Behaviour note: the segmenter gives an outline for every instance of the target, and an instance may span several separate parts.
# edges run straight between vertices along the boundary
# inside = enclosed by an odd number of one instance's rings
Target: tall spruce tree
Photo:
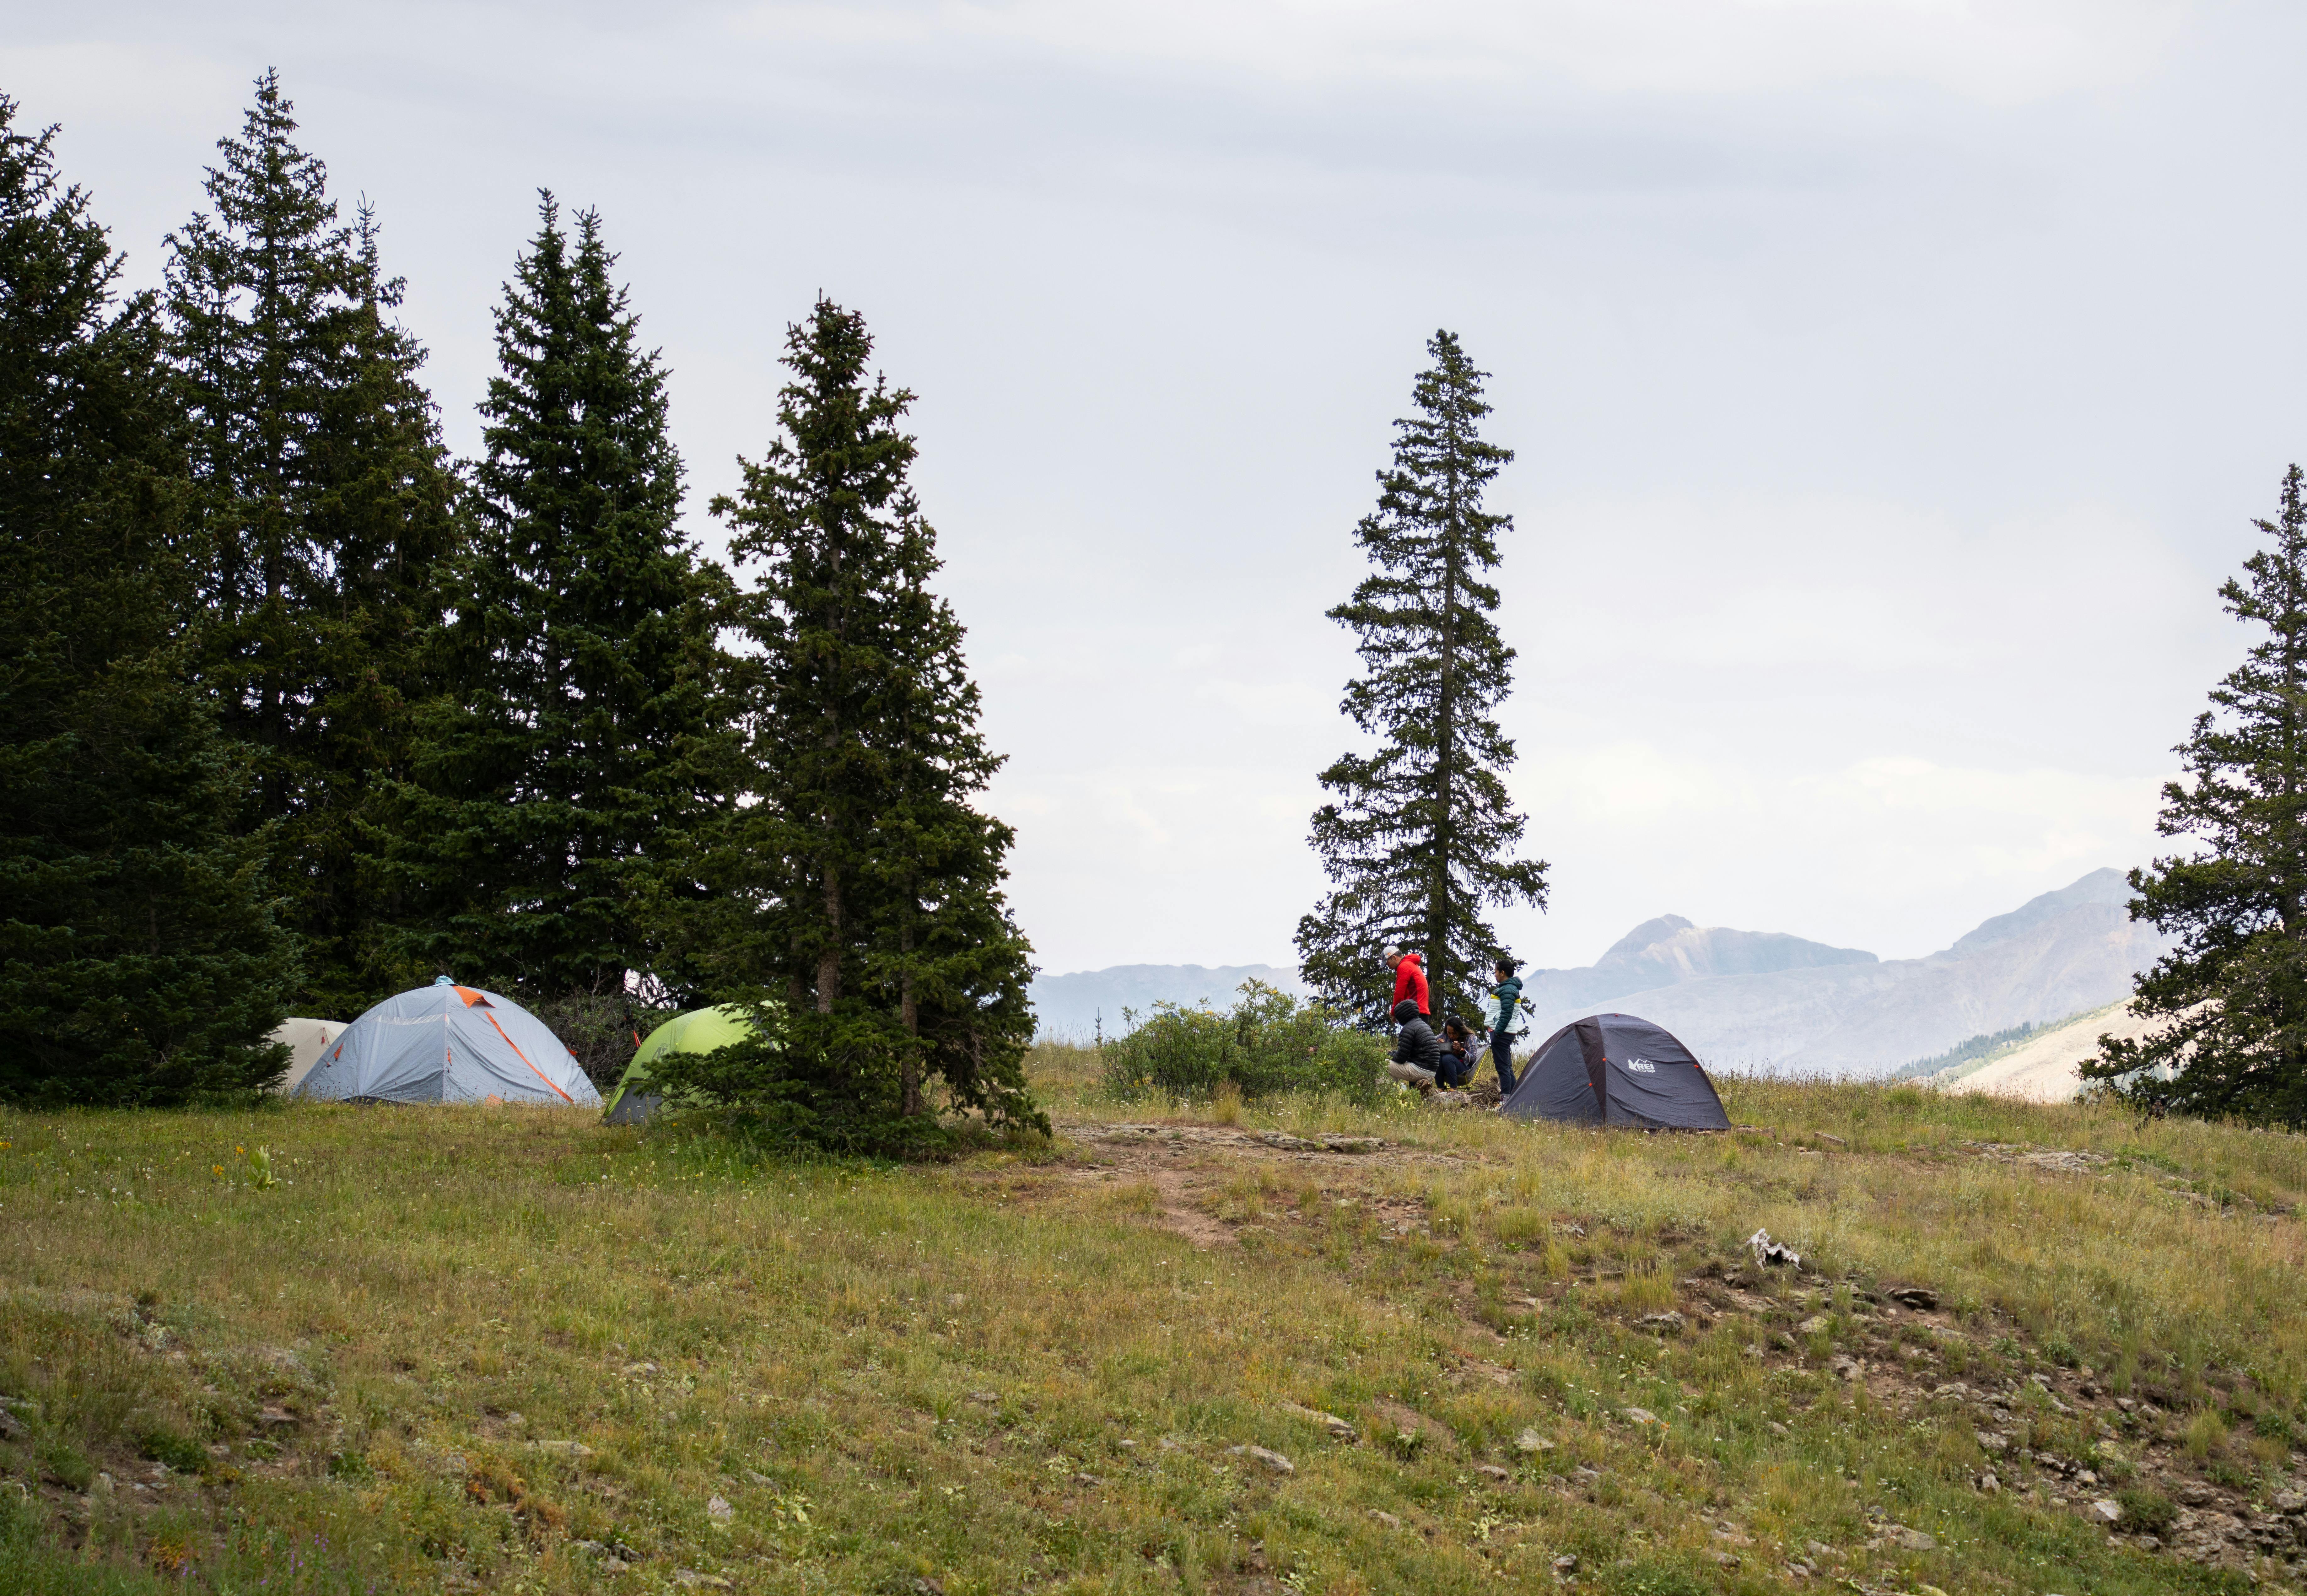
[[[428,756],[406,811],[396,873],[428,912],[406,942],[431,968],[484,970],[541,1003],[587,994],[623,1005],[632,971],[688,983],[662,963],[650,906],[668,892],[661,839],[694,820],[702,800],[695,750],[707,727],[707,692],[716,656],[711,602],[718,572],[702,566],[677,528],[683,471],[668,433],[664,365],[637,343],[638,324],[594,211],[579,212],[572,241],[546,193],[537,234],[518,262],[495,319],[501,368],[482,407],[485,455],[474,469],[474,536],[448,641],[450,696],[427,708]]]
[[[401,283],[382,274],[373,215],[340,226],[322,161],[296,147],[294,110],[271,72],[261,77],[240,138],[226,138],[204,186],[213,207],[172,236],[167,297],[173,354],[186,408],[201,563],[195,665],[229,733],[253,751],[256,780],[245,825],[267,828],[284,921],[304,941],[307,978],[297,1000],[321,1012],[356,1012],[406,978],[389,960],[384,933],[399,913],[372,864],[388,784],[408,772],[417,749],[408,707],[425,691],[424,648],[440,620],[439,570],[458,542],[457,484],[441,443],[434,408],[419,379],[424,350],[389,314],[401,303]]]
[[[890,665],[879,737],[888,749],[883,798],[874,812],[865,869],[876,914],[862,948],[862,974],[884,1010],[896,1000],[898,1112],[912,1120],[927,1114],[924,1083],[938,1078],[961,1106],[1042,1122],[1023,1089],[1022,1054],[1035,1027],[1026,991],[1032,974],[1029,947],[1009,915],[1001,887],[1014,830],[972,804],[1002,764],[976,729],[981,700],[962,651],[965,632],[948,604],[927,585],[942,562],[908,487],[899,519],[883,648]]]
[[[2134,1011],[2164,1023],[2142,1040],[2101,1037],[2101,1051],[2080,1072],[2145,1108],[2307,1128],[2307,480],[2294,463],[2283,480],[2277,519],[2255,523],[2273,542],[2244,562],[2245,580],[2229,579],[2219,592],[2228,612],[2268,633],[2210,693],[2211,704],[2177,750],[2186,775],[2164,787],[2160,834],[2192,840],[2195,849],[2131,871],[2132,918],[2152,922],[2178,944],[2135,980]]]
[[[1483,377],[1446,330],[1427,344],[1434,365],[1416,380],[1413,416],[1397,421],[1393,467],[1378,474],[1378,508],[1359,524],[1356,538],[1376,568],[1330,615],[1355,631],[1365,673],[1348,684],[1341,708],[1362,733],[1383,740],[1373,754],[1346,753],[1319,777],[1336,798],[1315,811],[1310,837],[1334,888],[1299,924],[1296,940],[1307,983],[1326,1001],[1371,1025],[1384,1023],[1393,977],[1381,955],[1389,943],[1424,952],[1437,1016],[1471,997],[1471,978],[1500,951],[1483,907],[1521,901],[1544,906],[1546,863],[1513,859],[1526,821],[1512,809],[1501,776],[1516,756],[1492,714],[1509,691],[1514,657],[1492,619],[1500,595],[1483,577],[1498,564],[1497,537],[1512,519],[1483,510],[1483,492],[1513,454],[1482,439]]]
[[[232,832],[247,774],[201,698],[176,677],[175,619],[189,582],[174,541],[187,486],[181,434],[162,364],[162,336],[150,296],[116,296],[121,264],[81,189],[63,185],[53,161],[54,131],[18,132],[16,103],[0,95],[0,1101],[148,1104],[264,1083],[286,1062],[267,1034],[284,1015],[297,973],[292,943],[271,922],[258,883],[256,850]]]
[[[1020,1061],[1032,1034],[1029,948],[1009,915],[1001,888],[1012,830],[971,804],[999,766],[976,727],[980,702],[962,655],[963,627],[929,585],[940,562],[908,478],[917,443],[899,427],[913,396],[867,375],[872,344],[862,317],[823,300],[789,333],[778,436],[759,462],[742,462],[743,489],[713,503],[732,529],[732,554],[759,568],[733,611],[753,648],[733,664],[738,799],[700,836],[695,867],[713,890],[700,937],[725,993],[783,1004],[777,1044],[698,1068],[692,1084],[771,1115],[799,1134],[852,1144],[908,1144],[933,1132],[936,1114],[926,1088],[941,1082],[954,1108],[1045,1125],[1025,1092]]]

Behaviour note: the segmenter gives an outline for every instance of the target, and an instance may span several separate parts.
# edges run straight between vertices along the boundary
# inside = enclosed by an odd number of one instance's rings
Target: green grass
[[[2307,1184],[2302,1138],[1891,1088],[1722,1083],[1734,1120],[1770,1129],[1698,1138],[1582,1131],[1335,1099],[1108,1103],[1090,1054],[1043,1048],[1031,1062],[1060,1122],[1171,1120],[1201,1139],[1133,1149],[1077,1130],[932,1167],[753,1161],[698,1128],[612,1129],[575,1112],[289,1106],[262,1113],[0,1114],[0,1386],[17,1434],[0,1443],[0,1590],[670,1591],[685,1570],[758,1592],[1555,1591],[1560,1557],[1588,1591],[1738,1592],[1788,1588],[1790,1557],[1870,1589],[2103,1592],[2247,1588],[2245,1577],[2114,1540],[2079,1513],[2089,1490],[2006,1455],[2000,1494],[1981,1495],[1977,1414],[1926,1394],[1937,1383],[2021,1386],[2009,1421],[2028,1451],[2092,1465],[2138,1528],[2183,1479],[2260,1498],[2286,1477],[2307,1371],[2297,1203]],[[1379,1135],[1380,1155],[1290,1155],[1227,1141],[1236,1130]],[[1754,1274],[1739,1245],[1759,1225],[1803,1251],[1817,1273]],[[1925,1322],[1878,1300],[1897,1283],[1931,1285],[1948,1310]],[[2011,1146],[2095,1153],[2083,1173],[2014,1162]],[[1833,1372],[1851,1355],[1899,1377],[1889,1395]],[[1869,1512],[1936,1538],[1932,1551],[1882,1541]],[[2026,1383],[2034,1372],[2063,1383],[2065,1416]],[[255,1187],[245,1151],[262,1145],[277,1185]],[[1344,1416],[1353,1442],[1295,1409]],[[1235,1447],[1286,1454],[1287,1475]]]

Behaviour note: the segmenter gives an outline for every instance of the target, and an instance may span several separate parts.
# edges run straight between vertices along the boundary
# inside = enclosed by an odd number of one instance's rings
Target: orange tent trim
[[[493,1014],[484,1014],[493,1027],[522,1060],[545,1084],[566,1103],[573,1106],[573,1098],[536,1067],[510,1039],[495,1019]]]

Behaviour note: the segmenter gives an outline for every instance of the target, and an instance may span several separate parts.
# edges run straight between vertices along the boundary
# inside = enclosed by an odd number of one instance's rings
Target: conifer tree
[[[862,317],[823,300],[789,333],[778,436],[759,462],[742,462],[743,489],[713,505],[732,529],[732,554],[759,567],[733,612],[753,648],[733,664],[736,772],[742,796],[700,836],[695,867],[713,891],[701,938],[724,992],[783,1004],[777,1044],[696,1068],[692,1083],[820,1140],[905,1146],[933,1133],[929,1084],[941,1081],[954,1107],[1042,1124],[1024,1088],[1021,1059],[1032,1034],[1029,948],[1008,914],[1001,887],[1012,831],[970,802],[1000,765],[977,731],[978,695],[962,656],[963,627],[929,584],[939,566],[934,538],[908,480],[917,445],[899,426],[913,396],[866,375],[872,346]]]
[[[474,536],[449,641],[450,694],[427,710],[430,751],[405,825],[399,872],[430,907],[408,944],[434,968],[484,968],[539,1002],[585,993],[624,1003],[629,971],[664,976],[647,906],[662,896],[663,836],[692,821],[701,802],[693,747],[706,731],[706,692],[715,656],[710,600],[716,572],[702,567],[677,528],[683,472],[668,432],[663,364],[637,343],[638,324],[594,211],[579,213],[572,241],[547,193],[536,236],[518,261],[495,321],[501,368],[484,404],[485,456],[475,468]]]
[[[457,485],[441,444],[433,407],[419,379],[423,348],[388,316],[401,302],[401,283],[382,274],[373,215],[340,226],[322,161],[296,147],[293,109],[271,72],[261,77],[240,138],[226,138],[204,186],[213,207],[172,236],[167,297],[173,353],[186,408],[201,561],[196,667],[229,733],[251,750],[257,778],[245,824],[267,828],[285,922],[304,941],[308,980],[297,1000],[324,1013],[357,1012],[407,975],[386,964],[383,932],[397,913],[372,866],[382,793],[409,769],[416,750],[408,704],[424,691],[423,648],[440,619],[439,566],[458,543]]]
[[[63,185],[52,160],[54,132],[19,133],[15,103],[0,95],[0,1101],[156,1103],[264,1083],[286,1062],[267,1034],[284,1015],[296,971],[292,944],[271,922],[259,889],[255,849],[232,836],[246,773],[200,697],[175,676],[174,620],[188,582],[171,539],[188,484],[151,297],[116,296],[121,263],[80,189]]]
[[[2158,830],[2165,837],[2191,839],[2194,848],[2130,872],[2131,917],[2151,922],[2178,944],[2135,980],[2134,1011],[2164,1023],[2141,1040],[2101,1037],[2101,1052],[2080,1071],[2145,1108],[2307,1128],[2307,480],[2294,463],[2283,480],[2277,519],[2255,523],[2273,542],[2244,562],[2244,580],[2229,579],[2219,591],[2228,611],[2268,633],[2210,693],[2211,703],[2178,749],[2186,775],[2165,785]]]
[[[1513,859],[1526,821],[1512,809],[1502,778],[1515,753],[1492,714],[1509,691],[1514,656],[1492,620],[1500,595],[1484,578],[1498,563],[1497,536],[1512,519],[1483,510],[1483,492],[1513,454],[1480,437],[1483,377],[1446,330],[1428,343],[1433,366],[1416,380],[1414,416],[1398,421],[1393,467],[1378,474],[1379,503],[1357,527],[1357,539],[1376,568],[1330,615],[1355,631],[1364,673],[1348,684],[1341,708],[1361,732],[1382,740],[1375,753],[1342,755],[1319,779],[1337,797],[1314,813],[1310,840],[1334,887],[1298,927],[1297,943],[1307,983],[1327,1002],[1368,1024],[1383,1024],[1393,985],[1381,955],[1389,943],[1424,952],[1437,1017],[1471,997],[1470,975],[1487,969],[1499,949],[1483,907],[1546,900],[1545,862]]]
[[[965,631],[948,604],[927,585],[940,565],[934,536],[906,489],[885,628],[888,680],[878,738],[888,747],[883,798],[874,811],[865,864],[875,914],[860,962],[884,1012],[896,1001],[898,1112],[913,1120],[925,1115],[924,1081],[940,1079],[956,1103],[979,1111],[1041,1121],[1025,1094],[1020,1060],[1035,1028],[1025,991],[1032,974],[1029,947],[1009,916],[1001,888],[1014,831],[972,804],[1004,761],[989,751],[977,726],[981,696],[963,657]]]

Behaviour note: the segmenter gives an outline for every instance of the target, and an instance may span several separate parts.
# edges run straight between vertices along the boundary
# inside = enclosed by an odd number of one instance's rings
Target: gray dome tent
[[[296,1094],[310,1099],[410,1103],[529,1103],[598,1108],[601,1101],[576,1059],[544,1023],[506,997],[455,983],[443,974],[431,986],[403,992],[371,1008],[349,1026],[302,1079]]]
[[[1583,1017],[1558,1031],[1534,1052],[1514,1092],[1501,1103],[1499,1111],[1512,1117],[1651,1128],[1728,1129],[1730,1125],[1710,1079],[1693,1054],[1668,1031],[1651,1022],[1622,1013]]]

